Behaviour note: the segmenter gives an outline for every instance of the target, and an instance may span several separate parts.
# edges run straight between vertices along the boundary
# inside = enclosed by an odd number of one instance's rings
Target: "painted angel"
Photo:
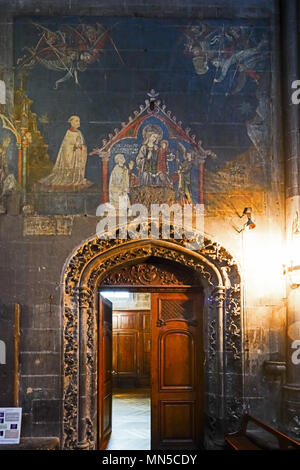
[[[66,73],[55,82],[54,89],[57,89],[60,84],[72,78],[77,86],[79,85],[78,72],[82,72],[99,59],[105,45],[108,40],[111,42],[119,57],[123,63],[122,59],[110,34],[110,31],[98,23],[95,25],[86,25],[84,24],[78,25],[76,29],[69,25],[65,25],[63,30],[53,31],[43,25],[37,23],[33,23],[41,35],[35,47],[23,47],[28,52],[23,57],[18,59],[17,63],[19,67],[33,68],[37,63],[48,69]]]

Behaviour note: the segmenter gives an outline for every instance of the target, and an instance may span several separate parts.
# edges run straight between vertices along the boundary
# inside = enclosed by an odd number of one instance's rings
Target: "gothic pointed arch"
[[[197,251],[190,250],[184,240],[158,240],[144,239],[136,240],[104,239],[93,237],[80,245],[67,260],[63,275],[63,348],[64,354],[63,377],[63,439],[62,448],[67,449],[94,449],[96,444],[97,417],[97,298],[99,285],[115,270],[130,265],[138,265],[152,259],[184,266],[194,270],[200,280],[204,296],[205,402],[206,428],[205,435],[207,448],[214,447],[223,439],[224,431],[234,430],[239,421],[243,404],[243,359],[241,283],[238,265],[227,250],[209,239],[205,239],[202,249]]]

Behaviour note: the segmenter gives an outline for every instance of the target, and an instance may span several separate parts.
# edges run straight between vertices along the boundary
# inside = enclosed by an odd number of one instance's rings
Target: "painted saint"
[[[117,208],[119,208],[120,199],[121,199],[121,203],[130,206],[130,201],[128,196],[130,184],[129,171],[125,164],[125,158],[123,154],[115,154],[115,162],[116,164],[111,173],[109,183],[109,202]],[[130,166],[132,169],[132,164]]]
[[[194,152],[187,150],[183,145],[179,143],[180,148],[182,149],[183,157],[183,161],[178,161],[178,175],[179,173],[178,189],[179,197],[183,203],[193,204],[192,192],[191,187],[191,174],[192,168],[194,164]]]
[[[18,185],[13,173],[10,173],[9,170],[7,158],[7,150],[11,140],[9,136],[6,136],[2,141],[0,145],[0,213],[5,213],[4,202],[5,196],[17,190],[18,189]]]
[[[169,147],[169,142],[166,140],[161,140],[158,151],[158,161],[157,165],[158,177],[158,184],[162,186],[168,186],[172,188],[173,183],[170,177],[169,172],[168,162],[174,160],[175,156],[172,152]]]
[[[145,132],[144,137],[144,141],[140,148],[136,158],[136,162],[139,173],[139,184],[143,186],[156,185],[158,180],[158,154],[159,148],[158,143],[160,139],[160,135],[156,132],[151,130],[149,132]]]
[[[39,181],[36,186],[36,189],[54,191],[74,191],[86,188],[94,184],[85,178],[85,172],[87,157],[87,150],[82,133],[79,129],[80,125],[80,118],[74,115],[69,118],[70,127],[67,131],[60,147],[54,167],[51,174]]]

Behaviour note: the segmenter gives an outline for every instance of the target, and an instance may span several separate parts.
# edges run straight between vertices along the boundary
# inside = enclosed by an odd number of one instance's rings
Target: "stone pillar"
[[[76,292],[79,302],[79,382],[78,413],[78,441],[77,448],[81,450],[89,450],[89,443],[87,439],[88,404],[88,382],[87,359],[87,343],[88,339],[87,330],[87,323],[88,309],[90,308],[91,298],[91,293],[89,289],[83,287],[79,287]]]
[[[298,0],[281,1],[280,17],[282,22],[281,27],[282,61],[282,94],[283,126],[285,166],[286,208],[286,234],[287,244],[290,244],[295,215],[300,208],[300,123],[300,105],[293,104],[291,98],[293,90],[292,85],[293,81],[300,80],[299,18],[300,8]],[[295,438],[300,440],[300,365],[293,360],[294,340],[300,340],[300,287],[292,289],[287,275],[287,290],[286,361],[286,382],[283,388],[283,422],[286,433]]]
[[[225,366],[224,361],[225,357],[224,344],[224,338],[225,334],[224,329],[224,310],[225,290],[223,286],[218,286],[211,291],[210,300],[211,304],[215,310],[216,316],[216,372],[216,379],[217,387],[215,391],[217,400],[216,405],[216,433],[214,437],[214,446],[218,449],[223,449],[225,444],[224,441],[224,437],[226,421],[225,402]]]
[[[201,158],[200,160],[199,158],[198,175],[198,204],[204,204],[204,167],[205,159]]]
[[[109,201],[109,164],[108,166],[110,156],[109,152],[101,153],[102,167],[102,203],[105,203]]]

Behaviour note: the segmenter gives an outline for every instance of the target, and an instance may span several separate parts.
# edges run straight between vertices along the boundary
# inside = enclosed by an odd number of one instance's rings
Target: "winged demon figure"
[[[121,62],[124,64],[123,60],[111,36],[111,28],[107,29],[102,25],[98,23],[94,25],[85,24],[81,24],[76,27],[68,25],[64,25],[62,30],[53,31],[47,27],[38,23],[33,23],[39,33],[39,39],[34,47],[25,46],[23,49],[28,53],[18,59],[17,64],[20,67],[32,68],[38,64],[42,65],[48,69],[60,72],[66,72],[64,76],[55,81],[54,89],[58,89],[58,85],[72,78],[78,86],[78,72],[83,72],[91,65],[98,61],[104,49],[105,44],[109,41],[113,46]]]

